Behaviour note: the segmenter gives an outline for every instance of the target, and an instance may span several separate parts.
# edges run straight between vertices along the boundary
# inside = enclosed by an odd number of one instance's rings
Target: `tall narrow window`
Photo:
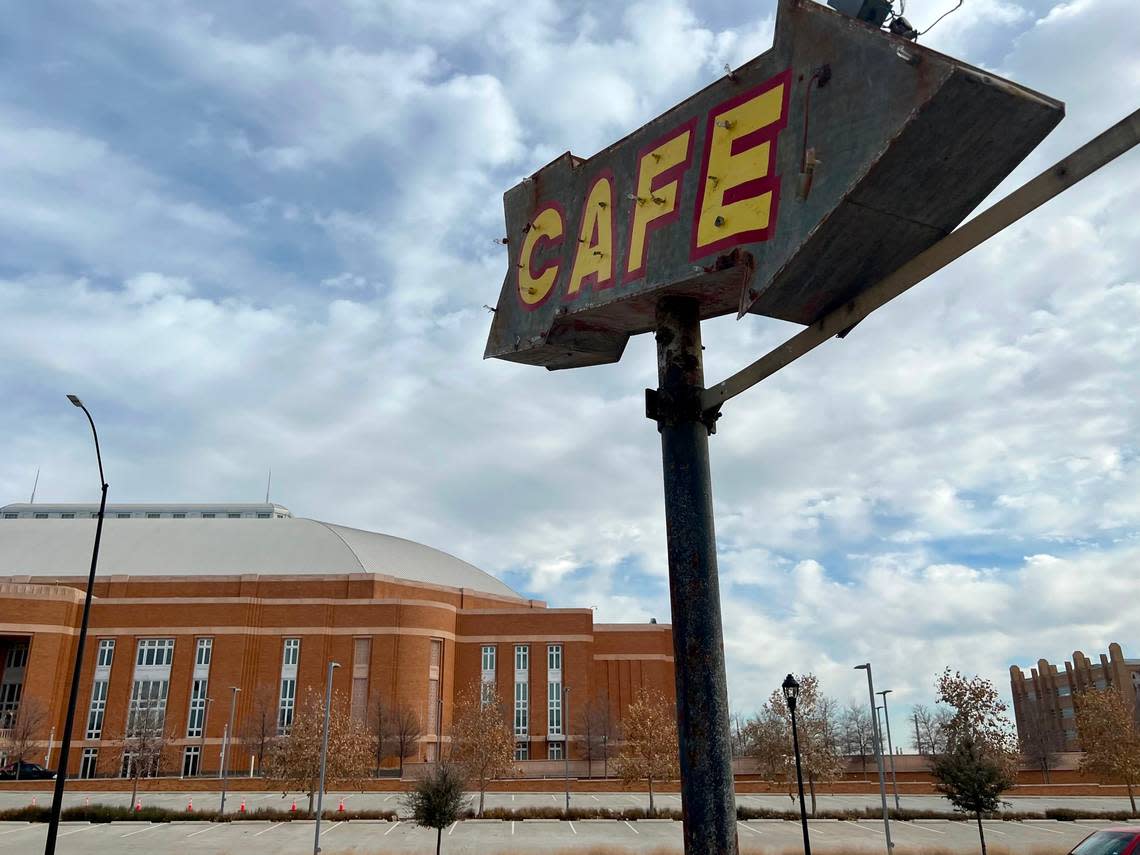
[[[283,653],[279,699],[278,726],[278,735],[287,735],[292,725],[294,716],[296,696],[296,684],[299,656],[300,638],[285,638],[283,644]]]
[[[101,738],[109,681],[110,671],[113,660],[115,645],[115,639],[100,639],[97,654],[87,725],[85,735],[85,739],[97,739]]]
[[[525,645],[515,645],[514,703],[514,732],[517,739],[525,739],[529,733],[529,648]]]
[[[560,737],[564,735],[564,724],[562,688],[562,670],[563,650],[562,645],[547,645],[548,718],[547,727],[548,736],[555,737]]]
[[[164,728],[171,665],[173,656],[174,639],[139,639],[137,643],[135,669],[128,711],[127,736],[134,737],[161,734]]]
[[[79,777],[83,779],[90,779],[96,776],[98,749],[94,748],[85,748],[82,753],[79,773]]]
[[[482,705],[486,706],[491,700],[495,694],[496,646],[482,646],[481,655],[481,697]]]
[[[371,638],[356,638],[354,640],[352,681],[350,702],[352,716],[361,723],[365,722],[367,702],[371,645]]]

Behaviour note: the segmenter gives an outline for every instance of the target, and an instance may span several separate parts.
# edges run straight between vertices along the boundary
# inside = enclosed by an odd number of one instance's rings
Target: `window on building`
[[[1074,709],[1071,707],[1064,707],[1061,712],[1062,718],[1074,718]]]
[[[136,756],[135,752],[125,752],[121,755],[120,778],[131,778]]]
[[[115,643],[115,639],[101,639],[99,642],[96,664],[96,668],[110,668],[113,658]]]
[[[548,645],[548,670],[559,671],[562,669],[562,645]]]
[[[136,666],[163,666],[167,667],[171,665],[174,646],[174,639],[169,638],[165,639],[138,639]]]
[[[529,668],[529,648],[525,645],[520,645],[515,647],[515,671],[527,671]]]
[[[173,513],[171,518],[179,519],[183,519],[187,517],[186,513]]]
[[[101,735],[107,698],[108,680],[96,680],[93,685],[85,738],[90,739],[99,739]]]
[[[130,513],[116,513],[116,517],[120,519],[126,519],[131,518],[132,514]]]
[[[237,518],[241,518],[241,514],[239,513],[227,513],[227,518],[233,519]]]
[[[529,719],[528,712],[529,686],[528,682],[515,682],[514,714],[514,732],[516,737],[527,736]]]
[[[16,682],[5,682],[0,685],[0,729],[5,730],[13,727],[18,713],[23,684]]]
[[[21,668],[26,666],[28,654],[28,645],[23,643],[18,643],[9,647],[5,659],[5,669],[16,668]]]
[[[34,519],[46,519],[48,518],[48,514],[46,513],[35,513],[34,515]]]
[[[212,519],[216,517],[216,514],[212,513],[202,513],[202,518],[207,518]]]
[[[159,734],[163,731],[169,683],[168,679],[136,679],[133,684],[128,714],[127,736],[134,737]]]
[[[82,752],[79,773],[80,779],[91,779],[96,776],[98,749],[94,748],[85,748]]]
[[[482,646],[481,669],[484,673],[489,672],[494,673],[496,665],[496,646]]]
[[[256,518],[261,519],[267,519],[271,518],[271,514],[267,513],[257,513]]]
[[[5,519],[17,519],[19,515],[16,513],[5,513],[4,516]]]
[[[1070,687],[1066,685],[1062,685],[1057,688],[1057,695],[1062,697],[1071,695]]]
[[[75,519],[76,517],[75,513],[61,513],[60,518],[63,519]]]
[[[157,519],[161,517],[160,513],[149,512],[145,514],[147,519]]]
[[[1074,729],[1065,729],[1064,733],[1066,740],[1075,740],[1077,737],[1077,731]]]
[[[183,753],[182,772],[182,777],[190,777],[197,776],[200,771],[201,746],[186,746]]]
[[[563,726],[561,683],[548,682],[548,734],[553,735],[561,735]]]
[[[287,735],[292,726],[295,706],[296,678],[282,678],[279,707],[278,729],[279,735]]]
[[[192,738],[202,736],[205,723],[205,714],[207,702],[207,693],[208,683],[207,679],[198,678],[193,680],[192,685],[186,736]]]
[[[196,657],[196,666],[209,666],[211,661],[212,653],[212,638],[200,638],[197,640]]]
[[[352,717],[363,724],[367,716],[367,704],[371,654],[371,638],[354,638],[350,706]]]
[[[288,638],[284,640],[283,666],[295,666],[298,664],[299,656],[300,639],[296,638]]]
[[[518,761],[529,760],[529,747],[527,742],[523,741],[524,742],[516,742],[515,746],[514,759]]]
[[[563,759],[563,746],[561,742],[548,742],[548,759],[553,760],[559,760]]]

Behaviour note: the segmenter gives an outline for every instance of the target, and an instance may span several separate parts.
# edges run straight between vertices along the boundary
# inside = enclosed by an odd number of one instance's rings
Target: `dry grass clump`
[[[675,847],[661,847],[651,850],[636,849],[613,845],[596,846],[585,848],[568,848],[551,852],[550,855],[636,855],[677,855],[683,850],[679,844]],[[894,855],[962,855],[963,851],[935,846],[895,846]],[[741,841],[741,855],[802,855],[802,848],[790,847],[775,850],[761,846],[747,845]],[[867,847],[813,847],[813,855],[866,855]],[[1018,855],[1065,855],[1067,848],[1046,846],[1027,850],[1018,850]],[[487,855],[534,855],[524,850],[518,848],[494,852]],[[987,846],[990,855],[1014,855],[1008,849],[999,845]]]

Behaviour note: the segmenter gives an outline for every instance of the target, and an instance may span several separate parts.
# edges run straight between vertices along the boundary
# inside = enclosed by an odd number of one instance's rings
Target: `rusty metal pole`
[[[659,390],[647,392],[647,415],[657,421],[661,436],[675,668],[685,854],[690,855],[735,855],[738,851],[730,736],[708,445],[712,425],[702,413],[703,367],[698,300],[682,297],[666,297],[659,302],[656,313]]]

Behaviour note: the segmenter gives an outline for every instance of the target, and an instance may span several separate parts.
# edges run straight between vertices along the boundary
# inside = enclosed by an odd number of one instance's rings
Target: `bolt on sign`
[[[484,355],[557,369],[618,361],[630,335],[653,330],[655,305],[666,294],[698,298],[701,317],[753,313],[810,325],[951,232],[1061,120],[1064,108],[1058,102],[808,0],[780,0],[772,48],[587,160],[565,153],[505,193],[506,241],[510,260]]]

